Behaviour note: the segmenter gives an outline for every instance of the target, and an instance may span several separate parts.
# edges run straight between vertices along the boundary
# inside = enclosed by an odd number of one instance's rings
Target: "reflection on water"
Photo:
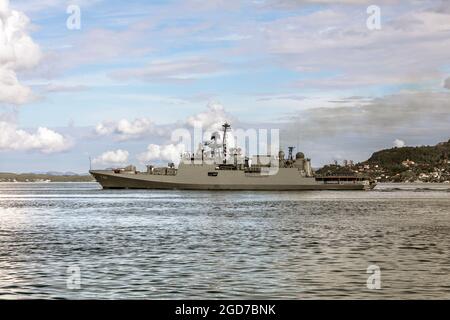
[[[384,185],[371,192],[226,192],[101,190],[95,183],[0,183],[0,298],[157,298],[380,298],[450,298],[450,240],[450,186],[421,184],[405,185]],[[366,288],[367,267],[373,263],[381,268],[381,290],[370,290]],[[67,289],[68,267],[80,267],[81,289]]]

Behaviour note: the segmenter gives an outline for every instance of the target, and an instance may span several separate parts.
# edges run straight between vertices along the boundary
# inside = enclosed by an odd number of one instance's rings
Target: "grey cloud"
[[[280,9],[289,9],[311,5],[369,5],[374,4],[372,0],[268,0],[259,2],[259,6]],[[379,0],[375,3],[379,5],[384,4],[393,4],[401,2],[403,0]]]
[[[44,91],[50,93],[73,92],[76,92],[88,90],[89,88],[88,86],[82,85],[62,85],[50,84],[44,87]]]
[[[287,100],[302,101],[306,99],[308,99],[309,98],[305,96],[293,95],[279,95],[277,96],[270,96],[258,98],[257,101],[263,101],[282,100]]]
[[[450,43],[449,30],[450,30],[449,15],[430,11],[424,6],[408,4],[389,20],[385,19],[379,32],[374,32],[366,28],[365,19],[353,19],[353,15],[365,13],[358,8],[328,7],[304,16],[295,16],[284,18],[267,23],[263,33],[268,50],[276,56],[283,67],[306,72],[335,71],[334,76],[327,78],[304,78],[296,87],[317,88],[345,88],[358,86],[397,85],[408,83],[418,83],[431,80],[441,75],[442,66],[448,63],[447,49]],[[429,4],[436,6],[436,1]]]
[[[363,103],[364,102],[368,102],[372,101],[372,99],[367,97],[357,96],[350,96],[352,97],[348,97],[338,100],[331,100],[327,102],[338,104],[353,104],[357,102]]]
[[[287,132],[298,132],[298,128],[301,128],[301,136],[307,139],[330,137],[350,132],[364,135],[381,134],[389,134],[398,130],[405,130],[414,134],[416,129],[423,133],[425,123],[429,133],[441,125],[447,124],[450,119],[450,93],[404,93],[375,99],[371,102],[363,105],[345,106],[330,108],[317,108],[304,111],[298,115]]]
[[[116,31],[105,29],[94,29],[76,35],[61,39],[64,43],[69,42],[69,44],[64,46],[48,49],[38,67],[31,71],[24,72],[25,77],[30,78],[40,78],[51,79],[56,78],[68,70],[74,69],[82,65],[87,65],[99,63],[108,63],[116,59],[131,58],[139,57],[149,53],[153,50],[150,43],[143,46],[142,39],[146,34],[148,26],[142,26],[136,23],[129,26],[127,29]]]
[[[209,76],[217,73],[223,70],[223,67],[221,63],[211,60],[196,57],[192,58],[171,59],[153,61],[149,64],[141,68],[134,68],[119,70],[110,74],[112,78],[119,80],[138,79],[146,81],[153,81],[157,80],[170,81],[184,81],[196,79],[200,77]]]

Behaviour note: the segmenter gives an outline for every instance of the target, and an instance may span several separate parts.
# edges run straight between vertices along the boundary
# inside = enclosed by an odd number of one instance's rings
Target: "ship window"
[[[208,172],[208,176],[217,176],[218,174],[218,172]]]

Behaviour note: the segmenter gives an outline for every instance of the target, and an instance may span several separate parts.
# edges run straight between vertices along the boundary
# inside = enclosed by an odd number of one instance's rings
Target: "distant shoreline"
[[[92,176],[88,174],[82,175],[73,174],[69,175],[38,174],[30,173],[4,173],[0,172],[0,182],[25,182],[34,183],[39,182],[37,183],[56,182],[93,182],[95,181]]]

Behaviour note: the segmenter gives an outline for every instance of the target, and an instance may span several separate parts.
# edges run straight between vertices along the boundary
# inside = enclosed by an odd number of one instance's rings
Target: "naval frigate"
[[[277,156],[269,155],[257,155],[252,158],[238,154],[238,148],[230,149],[231,155],[227,154],[227,134],[231,126],[225,122],[222,137],[218,131],[212,135],[210,141],[203,143],[201,149],[195,154],[186,153],[182,154],[178,167],[171,163],[164,167],[158,167],[148,164],[146,172],[138,172],[135,166],[104,170],[90,170],[89,172],[104,189],[174,189],[197,190],[260,190],[273,191],[296,190],[370,190],[375,187],[376,182],[366,177],[357,175],[321,176],[316,175],[311,166],[311,160],[301,152],[293,153],[294,147],[289,147],[287,158],[282,150]],[[205,151],[206,147],[210,151]]]

